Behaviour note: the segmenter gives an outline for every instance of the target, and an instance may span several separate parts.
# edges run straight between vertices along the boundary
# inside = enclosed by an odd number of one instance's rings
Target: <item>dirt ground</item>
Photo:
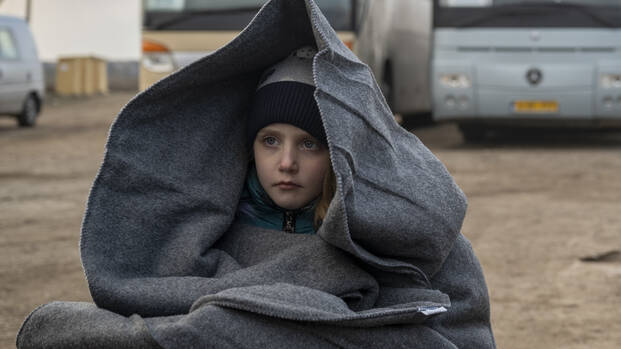
[[[548,132],[545,136],[502,138],[475,145],[464,144],[455,125],[445,124],[414,131],[446,165],[469,198],[469,208],[463,228],[464,233],[471,241],[484,269],[490,293],[493,327],[499,348],[621,348],[621,153],[621,135],[615,134]],[[35,129],[18,129],[13,119],[0,119],[0,348],[12,348],[17,330],[25,317],[38,305],[54,300],[90,301],[81,266],[78,248],[80,226],[88,193],[101,161],[109,126],[120,109],[133,95],[127,92],[85,99],[54,99],[49,102]]]

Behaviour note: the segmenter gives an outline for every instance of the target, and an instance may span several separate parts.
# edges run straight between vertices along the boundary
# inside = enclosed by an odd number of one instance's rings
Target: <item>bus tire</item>
[[[482,142],[485,138],[487,131],[484,125],[479,124],[465,123],[458,123],[458,127],[465,141],[471,143]]]
[[[381,83],[380,88],[391,111],[394,113],[394,85],[393,74],[391,64],[388,60],[384,65]]]

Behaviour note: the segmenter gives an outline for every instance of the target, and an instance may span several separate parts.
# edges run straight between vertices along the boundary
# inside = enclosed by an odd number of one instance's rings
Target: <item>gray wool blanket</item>
[[[103,162],[92,188],[83,223],[80,247],[83,266],[94,303],[55,302],[38,307],[27,317],[17,337],[17,348],[495,348],[489,320],[489,298],[481,269],[468,241],[459,233],[466,208],[466,199],[441,162],[420,141],[396,123],[370,70],[340,41],[313,0],[271,0],[231,43],[141,92],[123,108],[111,128]],[[262,71],[304,44],[318,47],[313,66],[317,101],[326,133],[337,184],[337,191],[317,235],[292,234],[233,223],[246,174],[249,150],[245,143],[246,111]]]

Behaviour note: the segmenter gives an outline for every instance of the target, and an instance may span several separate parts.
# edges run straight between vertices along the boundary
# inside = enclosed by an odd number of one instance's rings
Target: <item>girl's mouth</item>
[[[281,189],[286,190],[290,190],[298,188],[302,187],[301,186],[293,182],[288,182],[280,181],[282,182],[278,182],[275,186],[276,186]]]

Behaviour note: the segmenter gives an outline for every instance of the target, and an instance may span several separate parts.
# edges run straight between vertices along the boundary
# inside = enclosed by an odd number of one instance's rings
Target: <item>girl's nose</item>
[[[279,166],[279,171],[290,172],[296,172],[298,169],[298,165],[295,150],[290,147],[285,147],[282,152],[280,161]]]

